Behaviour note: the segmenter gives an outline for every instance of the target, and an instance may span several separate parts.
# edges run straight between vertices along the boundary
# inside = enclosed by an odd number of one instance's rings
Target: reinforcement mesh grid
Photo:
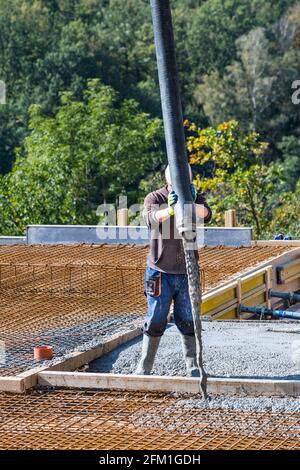
[[[34,367],[33,347],[43,344],[49,344],[53,347],[56,359],[62,357],[75,349],[87,349],[97,345],[114,334],[140,325],[146,310],[146,301],[143,292],[143,279],[148,247],[133,245],[86,245],[31,245],[0,246],[0,350],[0,376],[14,375]],[[207,291],[246,269],[262,261],[286,251],[286,247],[259,247],[250,248],[206,247],[199,251],[200,259],[203,291]]]
[[[300,449],[300,413],[242,411],[202,408],[191,409],[181,406],[180,397],[158,393],[103,391],[56,390],[34,391],[24,396],[0,393],[0,449],[87,449],[150,450],[189,449],[193,450],[210,449],[255,449],[259,450],[290,449]]]

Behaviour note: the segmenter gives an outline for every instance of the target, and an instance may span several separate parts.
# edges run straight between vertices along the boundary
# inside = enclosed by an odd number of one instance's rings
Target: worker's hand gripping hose
[[[174,207],[177,202],[178,198],[178,197],[173,190],[169,195],[168,198],[168,204],[169,212],[170,216],[174,216],[175,212],[175,211]]]
[[[173,190],[178,196],[178,202],[176,206],[176,219],[177,227],[182,236],[186,262],[195,332],[198,364],[200,375],[200,390],[206,399],[206,375],[203,367],[202,354],[201,323],[200,311],[201,301],[201,288],[199,268],[194,249],[196,242],[195,208],[194,199],[191,193],[190,177],[187,156],[178,81],[171,13],[169,0],[150,0],[151,6],[158,70],[161,99],[167,152]]]

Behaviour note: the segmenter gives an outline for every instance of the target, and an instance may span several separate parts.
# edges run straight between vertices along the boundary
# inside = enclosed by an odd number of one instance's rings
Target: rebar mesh
[[[114,271],[122,277],[128,270],[130,273],[143,271],[146,263],[146,256],[149,248],[145,246],[133,245],[83,245],[28,245],[0,246],[0,290],[17,287],[18,290],[30,287],[51,290],[62,287],[67,291],[76,288],[83,289],[87,287],[91,279],[96,276],[96,280],[102,283],[103,288],[111,288],[118,279],[117,275],[110,281],[104,277],[112,276]],[[203,290],[207,290],[216,286],[240,272],[270,258],[294,248],[287,246],[264,246],[242,247],[221,247],[205,247],[199,250],[199,255],[203,278]],[[41,285],[37,285],[40,279]]]
[[[187,409],[180,406],[180,397],[159,393],[145,393],[137,392],[57,390],[34,391],[24,396],[0,393],[0,449],[72,449],[163,450],[178,449],[182,450],[221,449],[255,449],[259,450],[290,449],[300,449],[300,413],[243,411],[203,408]]]
[[[56,359],[76,349],[85,349],[97,345],[113,334],[133,327],[141,322],[146,310],[146,301],[143,291],[143,278],[148,247],[135,245],[16,245],[14,246],[0,246],[0,339],[5,345],[5,364],[0,363],[0,375],[14,375],[37,365],[33,359],[33,348],[38,345],[49,344],[53,347]],[[250,248],[206,247],[199,251],[204,292],[258,263],[287,251],[288,247],[259,246]]]

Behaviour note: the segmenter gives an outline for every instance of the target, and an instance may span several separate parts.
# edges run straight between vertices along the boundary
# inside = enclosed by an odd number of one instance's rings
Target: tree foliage
[[[40,106],[35,105],[30,108],[30,134],[25,140],[25,152],[17,151],[17,159],[10,174],[2,178],[0,200],[4,230],[22,233],[28,223],[79,223],[84,224],[97,222],[96,209],[99,204],[106,201],[115,202],[118,196],[126,192],[130,202],[136,202],[135,198],[141,174],[153,171],[162,161],[161,143],[162,139],[162,128],[160,120],[140,111],[136,102],[132,100],[121,101],[113,89],[95,80],[89,82],[82,101],[76,100],[70,91],[61,95],[61,103],[54,118],[44,116]],[[130,200],[131,190],[135,197]]]
[[[125,190],[134,202],[161,177],[151,177],[162,161],[160,131],[147,131],[146,121],[155,128],[160,126],[155,118],[160,118],[161,110],[149,0],[0,0],[0,79],[7,84],[7,103],[0,106],[0,175],[7,175],[0,178],[0,227],[2,231],[21,232],[27,221],[91,221],[95,205],[104,198],[113,202],[118,192]],[[296,191],[300,173],[300,107],[292,102],[292,82],[299,79],[300,61],[300,0],[171,0],[173,15],[182,101],[185,116],[202,128],[214,129],[222,122],[239,121],[238,146],[246,136],[261,135],[263,141],[268,143],[261,154],[242,167],[234,161],[232,168],[226,167],[227,175],[247,176],[251,182],[255,175],[254,164],[259,165],[258,180],[275,180],[277,174],[280,193],[287,195]],[[94,79],[109,87],[105,93],[112,98],[104,119],[115,119],[118,125],[104,125],[107,140],[102,134],[100,145],[113,151],[109,160],[98,148],[91,157],[92,149],[96,149],[96,130],[101,116],[95,111],[95,131],[84,129],[83,114],[89,112],[87,90]],[[259,222],[245,209],[246,201],[240,199],[245,224],[255,223],[257,233],[265,234],[267,229],[264,221],[282,219],[284,201],[277,206],[276,197],[270,193],[256,201]],[[116,175],[113,158],[119,159],[116,148],[117,132],[119,132],[119,146],[132,162],[131,169],[124,167],[124,185]],[[139,164],[129,142],[133,141],[135,125],[139,136],[144,132],[143,145],[136,136],[136,150],[143,152],[141,160],[150,164]],[[200,167],[204,177],[214,179],[212,169],[216,162],[207,162]],[[252,153],[255,141],[242,144]],[[295,199],[286,195],[289,212]],[[215,223],[221,223],[219,206],[216,211]],[[34,195],[41,193],[40,201],[34,202]],[[57,187],[56,195],[51,195],[51,187]],[[242,148],[235,148],[239,155],[243,154]],[[126,127],[121,126],[121,116]],[[113,140],[110,148],[109,137]]]
[[[264,155],[269,145],[262,141],[256,132],[244,134],[236,120],[220,124],[215,128],[197,129],[195,125],[187,122],[188,129],[192,134],[188,139],[188,147],[190,154],[190,163],[198,168],[198,173],[195,181],[199,190],[208,194],[210,203],[213,210],[214,220],[218,225],[223,225],[224,210],[237,208],[240,224],[254,227],[254,234],[257,238],[270,235],[270,231],[283,223],[284,206],[289,199],[290,216],[295,221],[299,204],[292,205],[295,198],[293,194],[285,191],[285,181],[284,168],[280,163],[264,164]],[[205,166],[207,176],[201,179]],[[285,194],[284,198],[279,198],[279,194]],[[297,227],[293,227],[294,234]]]
[[[59,94],[63,91],[71,91],[80,99],[89,79],[100,78],[102,83],[111,86],[119,92],[122,99],[133,98],[139,102],[143,110],[155,116],[160,116],[160,105],[149,0],[0,0],[0,79],[7,83],[7,105],[0,107],[0,172],[5,173],[10,169],[15,156],[15,147],[20,146],[28,132],[29,107],[33,104],[40,105],[45,113],[53,116],[59,104]],[[247,126],[257,126],[257,131],[264,132],[270,116],[275,117],[267,128],[271,129],[275,144],[299,127],[299,114],[296,108],[290,106],[290,87],[292,78],[299,67],[299,47],[300,25],[299,2],[294,0],[212,0],[176,0],[172,2],[182,99],[186,115],[203,126],[234,118]],[[257,107],[253,116],[253,106],[249,106],[249,90],[244,88],[247,82],[258,83]],[[251,64],[257,58],[261,63],[258,79],[251,71]],[[281,155],[280,149],[272,146],[269,151],[276,157]],[[268,90],[268,84],[272,82],[272,91]],[[267,110],[262,103],[267,101]],[[260,31],[258,38],[254,31]]]

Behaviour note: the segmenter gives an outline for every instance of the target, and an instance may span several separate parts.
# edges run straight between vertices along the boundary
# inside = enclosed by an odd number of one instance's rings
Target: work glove
[[[178,198],[177,194],[173,191],[169,193],[168,198],[168,207],[170,216],[174,216],[175,212],[174,210],[174,206],[175,206],[178,200]]]
[[[198,193],[196,188],[194,184],[192,183],[190,187],[191,191],[191,194],[194,202],[196,201]]]

